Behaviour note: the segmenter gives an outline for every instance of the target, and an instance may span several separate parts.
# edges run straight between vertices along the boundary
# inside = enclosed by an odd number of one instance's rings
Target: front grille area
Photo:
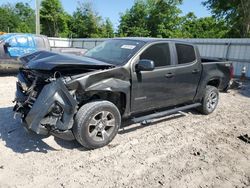
[[[32,71],[26,70],[21,70],[18,76],[17,86],[16,97],[15,102],[16,100],[16,106],[15,104],[14,111],[15,111],[22,114],[22,118],[25,118],[28,113],[32,107],[44,86],[45,85],[48,83],[43,79],[35,75]]]

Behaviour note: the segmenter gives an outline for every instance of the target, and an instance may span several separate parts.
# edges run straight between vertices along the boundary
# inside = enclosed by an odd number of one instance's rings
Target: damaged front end
[[[20,114],[23,123],[26,128],[35,132],[38,134],[45,135],[52,134],[59,137],[70,140],[75,138],[74,137],[71,131],[74,122],[73,119],[77,109],[77,102],[74,98],[74,91],[69,91],[65,84],[69,77],[63,77],[57,76],[55,72],[54,75],[37,71],[26,69],[20,69],[18,76],[16,95],[15,100],[16,104],[13,110],[17,113],[14,114]]]
[[[114,76],[121,78],[125,78],[123,74],[128,73],[120,68],[115,68],[116,66],[99,60],[83,56],[81,57],[45,51],[39,51],[20,58],[23,65],[19,71],[17,85],[15,102],[16,104],[14,108],[15,114],[20,114],[23,123],[26,128],[33,131],[38,134],[46,135],[51,134],[61,138],[69,140],[74,139],[74,136],[72,132],[74,121],[74,117],[79,107],[92,99],[96,98],[96,92],[105,91],[102,95],[107,96],[107,92],[109,92],[111,87],[117,88],[119,84],[111,85],[115,83],[106,80]],[[128,89],[130,85],[126,84],[127,88]],[[102,87],[107,86],[107,88]]]

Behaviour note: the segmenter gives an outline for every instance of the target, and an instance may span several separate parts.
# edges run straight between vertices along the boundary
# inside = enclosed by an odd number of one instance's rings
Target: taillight
[[[234,76],[234,68],[232,64],[231,63],[230,70],[230,78],[231,80]]]

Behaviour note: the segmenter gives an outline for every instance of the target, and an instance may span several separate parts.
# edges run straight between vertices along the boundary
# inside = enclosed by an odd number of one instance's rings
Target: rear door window
[[[192,45],[182,44],[175,44],[176,46],[177,55],[178,59],[178,64],[183,64],[190,63],[196,60],[196,57],[194,47]]]
[[[141,54],[140,59],[145,59],[154,61],[155,67],[160,67],[167,66],[171,64],[170,52],[169,45],[168,43],[159,43],[161,44],[157,44],[153,45],[147,49]]]

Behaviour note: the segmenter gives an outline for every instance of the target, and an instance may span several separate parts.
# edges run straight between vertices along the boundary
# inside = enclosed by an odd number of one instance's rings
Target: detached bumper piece
[[[246,135],[242,135],[238,137],[239,139],[246,143],[250,144],[250,136],[247,135],[249,134],[244,134]]]
[[[68,137],[74,137],[70,130],[73,126],[73,117],[76,111],[77,103],[75,99],[71,95],[61,79],[59,79],[49,84],[45,85],[32,105],[29,106],[30,108],[26,115],[23,116],[23,122],[27,128],[37,133],[37,134],[46,135],[54,132],[55,137],[57,134],[61,135],[65,133]],[[16,96],[20,99],[23,94],[18,89]],[[18,101],[17,101],[17,109],[23,103]]]

